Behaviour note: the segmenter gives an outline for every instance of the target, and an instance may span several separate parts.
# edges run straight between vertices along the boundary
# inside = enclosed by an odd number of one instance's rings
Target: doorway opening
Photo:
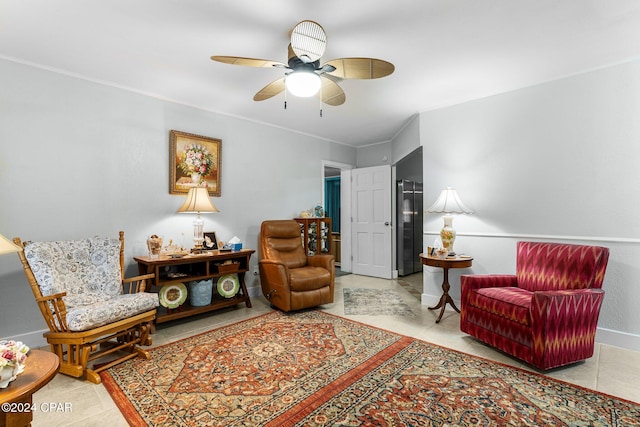
[[[334,256],[336,261],[336,267],[342,266],[342,234],[343,228],[341,222],[342,204],[343,202],[341,194],[343,182],[342,184],[341,171],[353,169],[353,165],[327,161],[322,161],[322,198],[325,210],[325,215],[331,218],[332,229],[328,231],[332,234],[332,243],[331,252]]]
[[[419,256],[423,251],[424,244],[423,225],[423,154],[421,146],[396,163],[396,264],[400,280],[422,293],[423,283],[423,270]]]

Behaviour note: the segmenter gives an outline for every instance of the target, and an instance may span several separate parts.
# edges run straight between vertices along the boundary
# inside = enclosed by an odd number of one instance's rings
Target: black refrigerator
[[[422,266],[419,254],[423,252],[423,186],[421,182],[405,180],[398,180],[397,185],[397,259],[398,275],[403,276],[422,271]]]

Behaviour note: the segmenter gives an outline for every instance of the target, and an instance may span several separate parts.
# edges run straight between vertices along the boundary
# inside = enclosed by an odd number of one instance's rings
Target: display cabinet
[[[327,217],[313,217],[309,218],[294,218],[300,224],[301,230],[301,236],[305,250],[308,255],[327,254],[332,254],[331,218]]]

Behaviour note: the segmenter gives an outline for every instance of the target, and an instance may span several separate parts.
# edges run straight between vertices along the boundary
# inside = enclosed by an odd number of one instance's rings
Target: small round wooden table
[[[447,258],[434,257],[421,253],[420,256],[422,264],[433,267],[438,267],[442,268],[444,272],[444,276],[442,285],[443,293],[437,305],[433,307],[428,307],[430,310],[441,309],[440,313],[435,323],[439,323],[444,313],[447,302],[459,313],[460,311],[455,304],[449,293],[450,286],[448,278],[448,271],[452,268],[467,268],[472,266],[473,258],[467,256],[445,257]]]
[[[0,427],[15,427],[30,426],[33,418],[33,408],[32,395],[48,383],[55,376],[59,369],[59,359],[55,354],[47,351],[39,350],[31,350],[28,354],[25,369],[20,375],[5,388],[0,390],[0,403],[4,409],[0,413]]]

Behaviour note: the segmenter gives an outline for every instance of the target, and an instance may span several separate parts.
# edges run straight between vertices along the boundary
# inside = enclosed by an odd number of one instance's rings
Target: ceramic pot
[[[6,388],[11,381],[15,380],[17,373],[17,366],[12,366],[8,365],[0,368],[0,389]]]

